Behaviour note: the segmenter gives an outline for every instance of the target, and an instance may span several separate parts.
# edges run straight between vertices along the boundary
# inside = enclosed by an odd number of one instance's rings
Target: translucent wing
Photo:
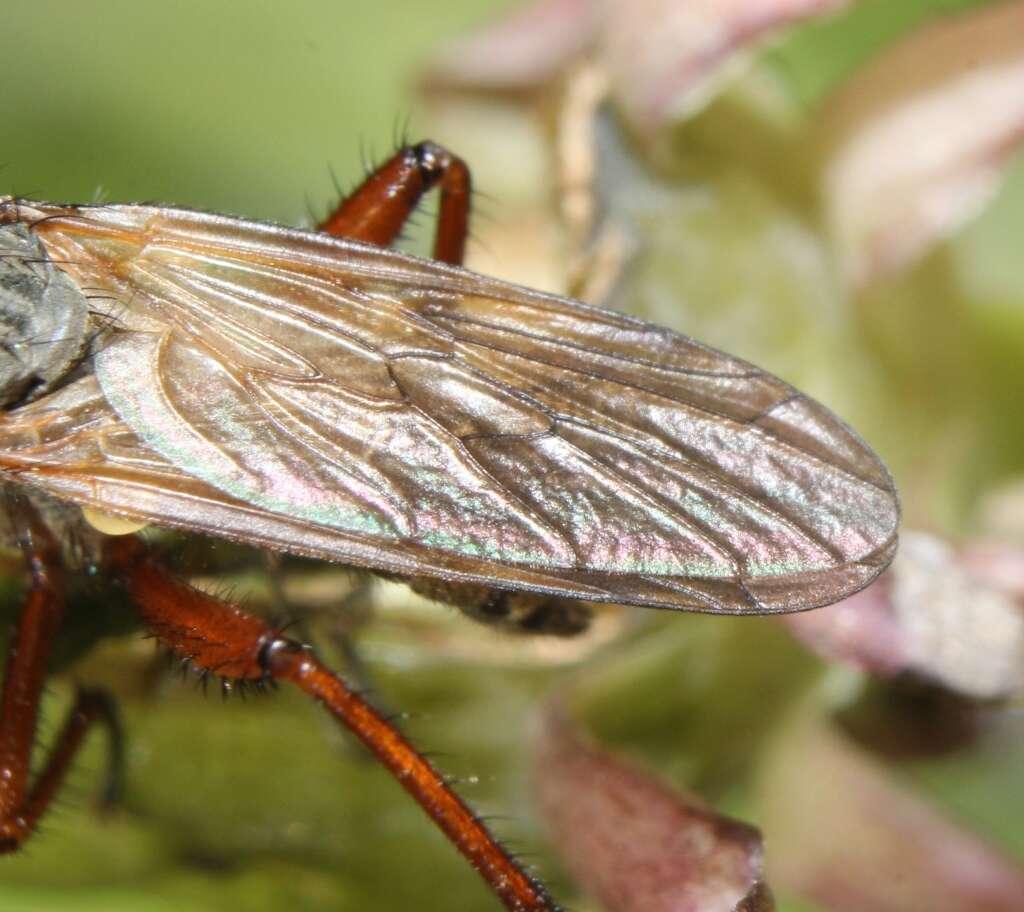
[[[2,465],[61,496],[152,520],[399,573],[438,576],[599,600],[719,612],[794,611],[835,601],[871,582],[894,554],[898,508],[892,482],[875,454],[838,418],[771,375],[672,332],[628,317],[379,248],[222,217],[140,205],[80,208],[19,204],[18,218],[32,223],[51,256],[82,286],[116,299],[116,331],[94,359],[95,375],[7,416],[0,426]]]

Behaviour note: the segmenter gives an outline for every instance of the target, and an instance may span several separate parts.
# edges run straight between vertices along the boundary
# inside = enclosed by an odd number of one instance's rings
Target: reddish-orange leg
[[[144,544],[133,538],[115,538],[106,542],[105,557],[114,573],[122,579],[145,624],[179,656],[190,661],[200,671],[216,674],[229,683],[289,681],[313,697],[355,734],[423,808],[511,910],[556,910],[542,886],[531,878],[502,847],[438,773],[394,727],[301,644],[285,637],[265,622],[228,603],[215,599],[175,578],[152,558]]]
[[[58,789],[88,729],[96,720],[105,724],[111,743],[111,761],[104,801],[114,802],[120,780],[121,760],[120,726],[112,703],[102,691],[80,689],[43,770],[30,787],[30,765],[42,688],[53,641],[64,613],[64,593],[59,544],[25,498],[12,497],[11,508],[17,515],[19,533],[31,575],[30,588],[9,646],[0,709],[0,852],[14,851],[30,835]]]
[[[433,258],[459,266],[463,260],[467,235],[471,192],[471,181],[468,168],[464,162],[439,145],[428,141],[402,148],[374,172],[319,225],[320,230],[337,237],[356,239],[383,246],[393,242],[423,195],[435,187],[440,188],[440,201],[433,253]]]

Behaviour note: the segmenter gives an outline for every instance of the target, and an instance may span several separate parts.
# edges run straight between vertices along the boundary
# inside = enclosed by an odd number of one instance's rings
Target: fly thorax
[[[23,223],[0,226],[0,407],[9,408],[39,396],[57,386],[75,367],[85,351],[88,335],[89,312],[87,299],[75,282],[47,257],[41,243]]]

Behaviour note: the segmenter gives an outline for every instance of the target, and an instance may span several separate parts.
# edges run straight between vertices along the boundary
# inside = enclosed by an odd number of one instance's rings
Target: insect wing
[[[65,407],[51,397],[9,415],[0,450],[56,493],[151,519],[396,572],[442,576],[593,599],[722,612],[792,611],[832,602],[869,583],[893,556],[898,509],[892,483],[877,457],[835,416],[772,376],[670,331],[624,316],[379,248],[222,217],[153,207],[118,206],[74,209],[20,206],[44,244],[81,287],[98,288],[117,301],[117,330],[95,358],[95,377],[56,396],[76,396],[104,418],[91,424],[64,420],[68,436],[34,451],[26,429],[45,410]],[[91,433],[91,456],[68,456],[82,444]],[[152,497],[126,496],[141,485]]]

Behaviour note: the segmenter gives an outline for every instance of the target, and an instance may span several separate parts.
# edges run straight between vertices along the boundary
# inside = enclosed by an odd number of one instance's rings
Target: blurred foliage
[[[6,47],[0,111],[4,124],[4,185],[13,191],[56,200],[155,200],[295,223],[306,217],[306,198],[319,212],[336,197],[330,172],[346,187],[362,176],[361,149],[371,158],[387,153],[404,129],[421,130],[409,89],[424,56],[440,41],[508,5],[506,0],[452,0],[428,6],[410,0],[391,0],[371,4],[306,0],[284,6],[269,0],[211,3],[193,0],[140,4],[125,0],[106,0],[85,4],[64,0],[43,0],[39,3],[6,5],[1,18]]]
[[[615,302],[755,361],[816,395],[861,429],[893,467],[914,520],[963,532],[978,493],[1023,468],[1024,273],[1018,264],[1024,168],[1017,166],[1004,191],[980,219],[907,275],[852,306],[840,290],[797,166],[778,169],[777,161],[809,162],[814,152],[801,146],[803,122],[744,108],[733,95],[679,131],[679,174],[653,173],[637,163],[623,144],[605,143],[604,182],[611,211],[636,227],[639,251]],[[141,4],[121,0],[38,0],[2,11],[5,75],[0,85],[4,191],[50,199],[157,200],[297,224],[328,205],[361,175],[360,148],[377,161],[405,129],[415,138],[430,130],[410,90],[420,64],[438,43],[510,4],[505,1],[339,3],[322,0]],[[57,808],[25,852],[0,862],[0,912],[62,910],[486,909],[497,904],[402,791],[308,703],[292,693],[225,705],[163,676],[150,644],[120,636],[58,679],[47,699],[46,742],[69,699],[71,678],[111,680],[121,697],[129,740],[127,797],[123,811],[101,820],[91,806],[103,760],[101,739],[92,738]],[[788,701],[820,682],[827,699],[857,690],[853,673],[828,671],[801,651],[771,621],[638,616],[620,641],[597,651],[578,680],[578,708],[596,734],[676,781],[702,788],[730,812],[758,822],[745,779]],[[414,602],[386,608],[358,636],[375,690],[385,704],[411,714],[405,728],[454,777],[472,777],[460,791],[551,879],[553,893],[568,902],[573,890],[546,849],[530,803],[527,759],[531,709],[566,671],[540,664],[445,649],[469,623],[438,607],[424,624]],[[936,13],[971,6],[966,0],[867,0],[842,16],[796,29],[759,64],[784,75],[795,110],[805,117],[837,81],[885,43]],[[971,752],[905,764],[907,775],[979,830],[1024,856],[1024,733],[1018,715],[993,722],[994,735]],[[203,569],[259,607],[270,602],[230,560],[219,574],[216,554]],[[750,153],[749,135],[735,129],[745,116],[774,151],[774,162]],[[488,219],[501,222],[502,186],[486,183]],[[310,621],[317,642],[330,642],[331,615]],[[75,629],[95,623],[86,600],[77,606]],[[815,907],[782,897],[785,912],[809,912]],[[111,633],[105,620],[92,633]]]

